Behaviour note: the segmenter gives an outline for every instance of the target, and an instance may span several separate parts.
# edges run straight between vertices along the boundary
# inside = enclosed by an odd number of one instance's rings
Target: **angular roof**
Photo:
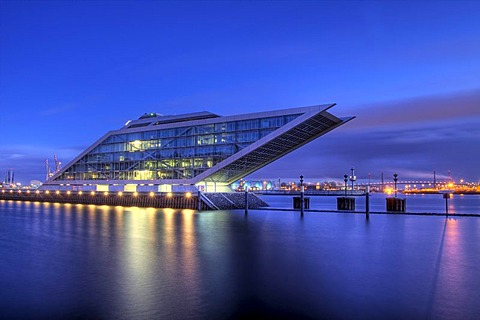
[[[336,104],[323,105],[301,108],[302,114],[297,118],[223,161],[205,172],[196,177],[199,181],[203,180],[212,181],[220,181],[232,183],[280,158],[341,125],[353,119],[355,117],[337,118],[326,111]],[[289,109],[296,112],[301,111],[298,109]]]

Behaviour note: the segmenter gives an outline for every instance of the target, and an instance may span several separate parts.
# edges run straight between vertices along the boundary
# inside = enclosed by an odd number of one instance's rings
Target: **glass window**
[[[261,128],[277,128],[285,124],[285,118],[284,116],[281,116],[277,117],[272,117],[261,119]]]
[[[213,144],[214,142],[214,136],[212,135],[199,135],[197,139],[197,144],[200,145]]]
[[[145,131],[147,132],[143,132],[143,136],[142,139],[144,140],[148,140],[157,139],[158,137],[158,131]]]
[[[225,132],[227,129],[227,123],[218,123],[220,124],[215,124],[215,132]]]
[[[222,146],[216,146],[216,153],[217,155],[228,156],[232,155],[234,152],[234,146],[232,145],[224,145]]]
[[[284,117],[285,121],[284,119],[284,123],[287,123],[293,120],[299,116],[299,114],[295,115],[288,115]]]
[[[142,138],[142,133],[129,133],[128,136],[128,141],[141,140]]]
[[[258,131],[250,131],[246,132],[241,132],[237,134],[237,142],[253,142],[259,139],[259,136]]]
[[[175,129],[167,129],[165,130],[161,130],[159,133],[159,137],[165,138],[170,137],[174,137],[175,135]]]
[[[235,135],[231,133],[223,133],[221,134],[217,134],[215,137],[215,144],[219,144],[232,143],[235,141]]]
[[[125,142],[126,140],[126,134],[120,134],[118,135],[113,135],[108,138],[104,141],[104,143],[108,143]]]
[[[246,130],[257,129],[258,127],[258,119],[254,119],[250,120],[246,120],[240,121],[237,123],[237,129],[240,130]]]
[[[270,129],[264,129],[260,131],[260,138],[262,138],[272,132],[276,130],[272,128],[268,128]]]

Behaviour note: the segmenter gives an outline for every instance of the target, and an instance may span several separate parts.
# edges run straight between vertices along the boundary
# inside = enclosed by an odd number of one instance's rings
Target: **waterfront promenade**
[[[242,193],[220,193],[162,192],[97,192],[67,191],[31,190],[12,189],[8,190],[1,190],[0,195],[0,200],[23,201],[57,203],[84,204],[119,206],[126,206],[164,208],[206,210],[236,209],[245,207],[245,195]],[[249,208],[255,208],[269,206],[264,202],[253,193],[247,193]]]

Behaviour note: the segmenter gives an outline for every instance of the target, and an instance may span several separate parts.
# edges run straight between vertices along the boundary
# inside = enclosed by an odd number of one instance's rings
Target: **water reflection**
[[[298,212],[250,211],[247,217],[240,211],[199,212],[184,210],[15,202],[2,201],[0,205],[0,284],[9,291],[0,301],[0,318],[97,318],[120,319],[143,318],[212,318],[217,319],[241,317],[340,318],[478,318],[480,311],[478,306],[480,281],[476,271],[480,262],[480,251],[477,247],[480,237],[480,219],[467,217],[439,217],[392,215],[373,215],[367,223],[363,215],[306,212],[302,220]]]
[[[470,232],[458,218],[448,218],[445,222],[444,232],[441,245],[439,251],[436,269],[436,283],[432,284],[435,289],[433,297],[433,306],[437,309],[432,311],[432,314],[442,314],[449,313],[453,318],[474,317],[475,313],[476,298],[470,294],[466,288],[473,289],[471,278],[477,276],[476,270],[477,266],[471,263],[470,255],[478,249],[468,241],[466,241],[465,233]],[[469,222],[478,222],[474,220]],[[473,313],[469,314],[470,310]]]
[[[123,215],[123,225],[117,225],[118,233],[124,235],[122,244],[118,249],[120,254],[118,283],[123,289],[118,291],[118,299],[122,301],[122,312],[113,314],[115,316],[128,315],[134,317],[140,314],[145,315],[146,310],[151,310],[151,314],[147,312],[151,317],[157,316],[158,310],[162,310],[164,315],[171,311],[171,316],[182,314],[182,310],[171,309],[171,305],[183,301],[189,305],[186,315],[191,315],[192,308],[198,305],[198,283],[199,275],[197,271],[198,260],[196,256],[196,233],[194,221],[195,212],[190,210],[181,211],[169,209],[160,210],[149,208],[126,208],[116,207],[116,213]]]

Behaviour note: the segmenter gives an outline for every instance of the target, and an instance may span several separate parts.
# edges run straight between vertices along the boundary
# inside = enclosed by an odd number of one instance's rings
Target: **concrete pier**
[[[386,211],[389,212],[405,212],[406,210],[406,199],[398,198],[386,198]]]
[[[48,191],[38,191],[12,190],[12,192],[3,189],[0,195],[0,199],[7,200],[14,200],[38,202],[68,203],[75,204],[88,204],[118,206],[129,206],[144,207],[165,208],[188,209],[198,210],[200,205],[202,210],[207,210],[211,208],[203,201],[199,202],[198,196],[191,193],[148,193],[133,192],[135,193],[119,192],[115,193],[101,192]]]
[[[337,197],[337,210],[339,210],[344,211],[342,210],[354,211],[355,209],[355,198],[353,197]]]
[[[0,193],[0,200],[28,201],[37,202],[67,203],[76,204],[87,204],[117,206],[127,206],[180,209],[207,210],[220,210],[244,208],[246,200],[251,209],[267,206],[269,205],[252,193],[248,193],[247,201],[242,193],[194,193],[189,192],[181,193],[135,192],[105,192],[59,191],[21,190],[2,190]]]
[[[302,198],[300,197],[293,197],[293,208],[295,209],[299,209],[301,210],[302,206],[301,208]],[[303,208],[305,209],[309,209],[310,207],[310,198],[308,197],[304,197],[303,200],[304,205]]]

